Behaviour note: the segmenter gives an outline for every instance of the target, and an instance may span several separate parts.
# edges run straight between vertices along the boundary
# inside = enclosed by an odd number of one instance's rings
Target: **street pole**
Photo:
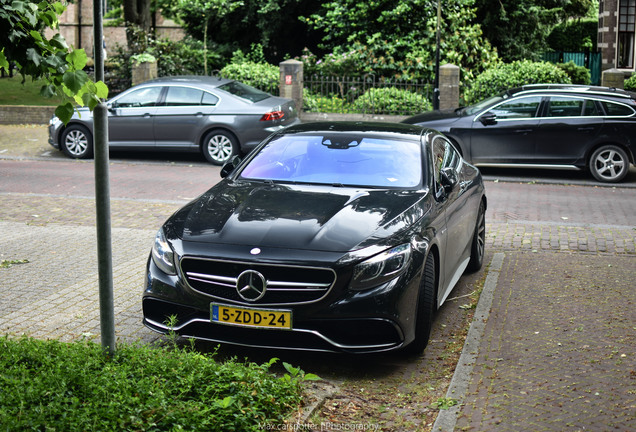
[[[95,182],[97,249],[99,285],[100,323],[101,340],[102,346],[106,353],[112,356],[115,352],[114,296],[113,290],[112,251],[110,208],[109,172],[108,133],[108,109],[103,101],[94,108],[93,113],[94,129],[93,127]],[[95,82],[104,81],[103,28],[102,0],[93,0]]]
[[[437,14],[436,37],[436,46],[435,69],[434,94],[433,95],[433,110],[439,110],[440,102],[440,48],[440,32],[441,10],[441,0],[437,0]]]

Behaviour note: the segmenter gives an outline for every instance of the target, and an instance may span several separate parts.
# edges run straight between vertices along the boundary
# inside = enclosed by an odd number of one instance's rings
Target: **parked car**
[[[636,94],[612,88],[571,85],[530,85],[510,90],[474,105],[454,110],[423,113],[405,120],[403,122],[434,128],[446,134],[458,148],[466,160],[479,167],[491,166],[589,170],[596,180],[603,182],[619,182],[628,174],[630,163],[635,164],[636,142]]]
[[[434,314],[464,272],[479,270],[484,257],[486,196],[479,170],[464,161],[447,139],[436,131],[409,125],[381,123],[336,123],[305,123],[281,130],[261,144],[241,162],[234,160],[222,168],[223,180],[170,217],[157,234],[148,262],[143,299],[143,323],[154,331],[231,344],[301,350],[371,352],[399,349],[422,351],[427,344]]]
[[[108,101],[109,147],[113,149],[202,152],[206,159],[213,164],[222,165],[239,152],[246,153],[269,135],[288,125],[299,123],[298,112],[293,100],[276,97],[234,80],[204,76],[168,77],[148,81],[127,90]],[[73,158],[89,158],[93,156],[93,115],[87,108],[80,108],[66,126],[55,116],[49,122],[49,143]]]

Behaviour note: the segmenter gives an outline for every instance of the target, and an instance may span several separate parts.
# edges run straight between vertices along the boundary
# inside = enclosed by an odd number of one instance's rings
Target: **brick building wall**
[[[66,11],[59,17],[59,31],[46,30],[46,36],[50,38],[57,32],[63,36],[69,45],[78,48],[83,48],[89,57],[93,57],[93,0],[75,0],[75,3],[68,3]],[[114,52],[117,46],[123,47],[127,46],[125,26],[108,26],[108,20],[104,20],[103,31],[107,53]],[[157,36],[161,38],[167,38],[175,40],[182,40],[185,34],[182,28],[174,23],[173,21],[164,19],[158,12],[155,17]]]

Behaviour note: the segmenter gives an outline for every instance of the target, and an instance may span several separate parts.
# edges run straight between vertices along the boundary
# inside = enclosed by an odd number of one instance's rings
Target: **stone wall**
[[[26,106],[20,105],[4,106],[0,105],[0,124],[47,124],[54,113],[56,106]]]

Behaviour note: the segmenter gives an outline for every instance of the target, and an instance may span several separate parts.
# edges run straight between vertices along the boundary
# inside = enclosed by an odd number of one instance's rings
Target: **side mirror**
[[[480,122],[485,126],[489,125],[493,125],[497,123],[497,119],[495,114],[491,112],[487,112],[479,118]]]
[[[242,159],[238,156],[233,156],[227,163],[222,166],[220,173],[220,177],[224,178],[228,177],[236,168],[240,163]]]
[[[454,188],[458,182],[457,176],[455,170],[452,168],[448,167],[441,170],[440,174],[440,178],[442,186],[446,194],[449,194]]]

